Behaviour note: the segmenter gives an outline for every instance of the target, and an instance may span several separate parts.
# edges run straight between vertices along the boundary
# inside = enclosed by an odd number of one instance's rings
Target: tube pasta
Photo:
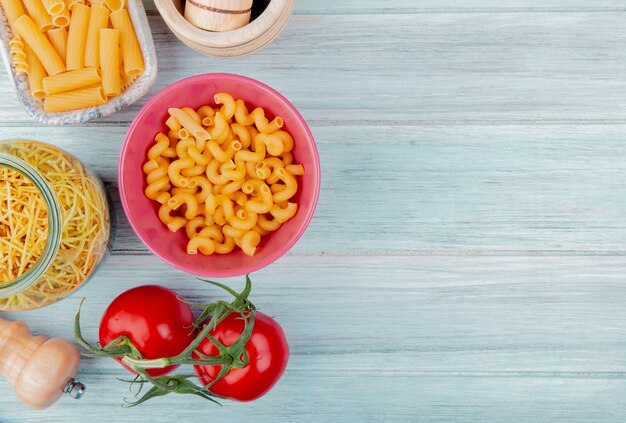
[[[163,204],[171,198],[168,192],[167,198],[163,197],[162,194],[166,194],[166,190],[170,188],[169,180],[166,176],[161,178],[157,179],[150,183],[145,190],[145,195],[149,198]]]
[[[258,219],[257,217],[257,213],[251,212],[246,212],[245,210],[241,210],[233,216],[229,221],[232,226],[237,229],[245,231],[251,230],[256,224]]]
[[[185,231],[188,238],[191,239],[197,235],[205,226],[203,216],[197,216],[187,222],[185,226]]]
[[[125,0],[104,0],[104,4],[112,11],[116,11],[124,8],[126,3]]]
[[[213,254],[216,250],[215,242],[210,238],[206,236],[196,236],[190,240],[187,246],[187,254],[197,254],[198,251],[205,255],[209,255]]]
[[[186,159],[191,157],[190,156],[188,150],[190,146],[194,145],[194,143],[193,139],[187,138],[188,139],[183,139],[179,140],[176,144],[175,150],[178,157],[182,159]]]
[[[83,0],[66,0],[66,5],[68,10],[72,11],[75,5],[78,4],[83,4],[86,2]],[[97,3],[93,1],[89,2],[93,5],[93,4],[97,4]]]
[[[206,140],[212,136],[186,112],[180,109],[176,108],[169,108],[168,113],[176,119],[185,130],[195,138],[197,139]]]
[[[173,210],[177,210],[180,206],[184,204],[186,205],[185,218],[188,219],[192,219],[197,216],[198,210],[198,204],[195,198],[192,194],[188,193],[178,193],[170,198],[167,203]]]
[[[71,20],[69,10],[65,9],[60,13],[52,16],[52,22],[54,27],[57,28],[65,28],[69,26]]]
[[[59,56],[64,63],[66,59],[67,41],[67,30],[64,28],[55,28],[47,32],[47,35],[53,47]]]
[[[215,94],[214,99],[215,103],[222,106],[220,112],[226,120],[230,120],[234,116],[236,109],[235,101],[231,95],[227,93],[224,92]]]
[[[175,117],[170,115],[170,116],[165,122],[169,129],[177,133],[181,128],[181,124],[177,121]]]
[[[49,15],[57,15],[64,11],[66,7],[64,0],[42,0],[42,3],[45,9]]]
[[[210,134],[212,138],[218,139],[228,133],[229,125],[227,120],[225,116],[221,112],[217,112],[214,116],[214,126],[210,130]]]
[[[43,87],[47,95],[74,90],[90,86],[99,83],[101,80],[100,70],[96,68],[84,68],[84,69],[72,71],[44,78],[43,83]]]
[[[210,224],[212,225],[207,225],[202,228],[198,234],[198,235],[202,236],[206,236],[210,238],[216,242],[220,243],[224,241],[224,235],[221,230],[219,226],[215,224]]]
[[[102,90],[102,86],[96,86],[59,93],[47,96],[44,100],[44,110],[47,112],[59,112],[81,108],[85,108],[100,105],[106,103],[107,99]]]
[[[144,70],[144,61],[134,28],[126,9],[114,10],[110,15],[110,19],[114,29],[120,30],[120,42],[123,59],[124,70],[127,75],[134,76],[141,74]]]
[[[201,118],[196,112],[195,110],[189,107],[182,107],[181,110],[188,114],[197,124],[201,124],[202,119]]]
[[[36,98],[41,98],[45,96],[45,92],[43,84],[43,79],[44,81],[46,75],[45,70],[42,65],[38,59],[31,51],[27,50],[27,62],[29,71],[28,75],[29,89],[32,96]]]
[[[209,151],[202,152],[197,148],[195,144],[187,146],[187,152],[188,156],[192,158],[197,165],[205,166],[204,167],[200,174],[204,173],[204,170],[206,166],[210,161],[212,157]]]
[[[178,159],[171,163],[168,168],[168,175],[171,181],[174,186],[179,187],[185,188],[190,186],[190,181],[182,176],[181,172],[183,169],[192,167],[194,163],[192,159]]]
[[[204,174],[206,166],[199,164],[197,164],[193,166],[188,168],[182,169],[181,174],[183,176],[186,178],[190,178]],[[191,179],[190,184],[191,184],[195,183]]]
[[[130,76],[132,75],[128,75],[123,71],[123,67],[121,67],[120,74],[121,83],[122,89],[123,90],[131,86],[138,78],[138,76],[136,75]],[[120,63],[122,62],[121,60]]]
[[[251,195],[256,191],[258,200],[251,200],[246,202],[245,209],[249,212],[253,212],[259,214],[268,213],[274,204],[272,194],[270,188],[263,182],[260,180],[254,179],[243,183],[242,190],[246,195]]]
[[[253,118],[256,126],[259,132],[267,134],[275,132],[283,126],[283,121],[281,117],[277,117],[269,123],[268,119],[265,117],[265,113],[263,109],[259,107],[255,108],[249,117]]]
[[[211,126],[213,123],[213,117],[215,114],[215,110],[211,107],[207,105],[204,105],[197,109],[196,113],[202,118],[202,121],[201,121],[204,126]],[[205,119],[211,119],[209,120],[204,121],[206,120]]]
[[[124,0],[92,0],[85,4],[85,0],[0,0],[0,6],[15,35],[9,42],[11,61],[16,75],[27,75],[30,61],[24,51],[25,45],[30,48],[43,67],[48,78],[43,90],[36,84],[40,74],[31,77],[32,95],[42,98],[44,110],[51,112],[59,112],[100,105],[130,86],[144,70],[143,56]],[[175,157],[175,142],[165,155]],[[201,154],[205,143],[195,142]],[[62,93],[69,93],[65,96],[46,97]],[[109,19],[115,29],[109,29]],[[84,70],[85,74],[72,72]],[[106,34],[102,43],[101,33]],[[199,125],[202,119],[196,115]],[[191,108],[192,115],[197,113]],[[99,77],[92,77],[97,72]],[[198,175],[200,170],[194,169]]]
[[[109,97],[120,94],[121,90],[120,68],[119,57],[119,31],[114,29],[101,28],[99,31],[99,51],[100,57],[99,61],[102,67],[102,84],[105,95]]]
[[[80,4],[76,4],[72,12],[68,34],[68,45],[66,57],[66,66],[68,70],[76,70],[84,68],[85,51],[90,12],[90,7]]]
[[[0,0],[0,5],[8,22],[11,27],[18,18],[24,14],[24,10],[22,4],[20,0]]]
[[[270,213],[278,222],[283,223],[290,219],[296,214],[297,210],[297,203],[288,202],[286,207],[281,207],[275,203],[270,209]]]
[[[31,18],[27,15],[23,15],[14,22],[14,26],[17,33],[28,45],[43,65],[48,75],[55,75],[65,71],[65,66],[49,41],[37,27]]]
[[[168,229],[173,232],[175,232],[181,228],[185,225],[187,221],[184,217],[178,216],[171,216],[172,208],[167,204],[163,204],[159,209],[159,218],[163,223],[167,225]]]
[[[88,24],[86,35],[86,40],[84,58],[84,65],[88,67],[99,67],[101,63],[103,67],[108,64],[110,68],[114,65],[100,60],[101,53],[101,47],[100,38],[102,28],[107,28],[110,12],[108,8],[101,5],[91,5]],[[104,55],[107,60],[115,59],[116,71],[119,75],[119,54],[118,50],[119,38],[118,34],[118,41],[114,48],[109,44],[105,45]],[[107,90],[105,89],[105,95]]]
[[[32,19],[41,32],[45,32],[53,28],[52,20],[50,14],[46,10],[41,0],[22,0],[25,7],[29,15]],[[31,48],[33,47],[26,37],[24,37]],[[17,22],[17,20],[13,23]]]
[[[157,161],[161,155],[165,152],[165,150],[169,147],[170,141],[163,133],[158,133],[153,140],[157,143],[149,149],[148,153],[148,157],[152,163],[152,161]]]
[[[280,179],[284,182],[285,188],[280,191],[273,194],[273,202],[278,203],[288,200],[296,194],[297,188],[297,181],[293,175],[292,175],[284,169],[279,168],[278,171]]]
[[[253,256],[256,250],[256,248],[259,244],[261,240],[261,235],[257,232],[252,230],[245,233],[241,239],[241,248],[244,253],[249,256]]]
[[[304,175],[304,167],[300,164],[290,164],[285,167],[286,171],[292,175]]]
[[[215,248],[215,253],[220,254],[227,254],[233,251],[235,247],[235,243],[234,238],[226,236],[224,242],[222,243],[216,243]]]
[[[208,105],[193,109],[186,107],[168,109],[169,115],[165,123],[170,132],[156,135],[143,168],[147,184],[145,192],[147,197],[162,204],[159,209],[159,218],[170,230],[175,231],[183,228],[188,238],[187,249],[188,254],[226,254],[238,247],[245,255],[255,255],[262,246],[262,237],[277,230],[297,214],[298,204],[292,200],[298,189],[297,176],[304,174],[304,166],[294,163],[292,150],[294,145],[292,135],[281,129],[283,122],[279,116],[269,121],[261,107],[248,114],[246,104],[227,93],[217,93],[213,98],[218,107]]]
[[[258,226],[265,231],[271,232],[274,231],[278,230],[282,224],[280,221],[274,218],[273,219],[269,219],[266,215],[261,215],[258,217],[257,224]]]

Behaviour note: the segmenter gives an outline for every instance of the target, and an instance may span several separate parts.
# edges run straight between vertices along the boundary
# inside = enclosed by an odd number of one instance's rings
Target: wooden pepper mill
[[[24,322],[16,321],[7,321],[0,318],[0,372],[15,390],[19,399],[26,405],[35,409],[49,408],[64,392],[78,400],[83,394],[86,387],[73,379],[78,369],[80,362],[80,354],[77,348],[66,341],[54,338],[48,340],[41,336],[32,336]]]

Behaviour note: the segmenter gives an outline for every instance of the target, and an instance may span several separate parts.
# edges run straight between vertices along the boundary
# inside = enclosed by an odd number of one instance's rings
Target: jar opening
[[[5,298],[19,293],[28,288],[42,276],[51,264],[60,245],[61,223],[60,211],[57,200],[50,186],[40,173],[29,164],[14,156],[0,152],[0,208],[2,217],[0,221],[0,258],[4,266],[0,275],[0,298]]]

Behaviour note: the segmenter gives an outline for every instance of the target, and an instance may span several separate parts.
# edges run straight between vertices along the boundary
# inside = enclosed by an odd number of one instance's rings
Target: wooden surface
[[[89,387],[83,400],[64,399],[46,412],[36,413],[21,408],[5,381],[0,381],[0,422],[136,421],[323,422],[614,422],[626,420],[626,118],[626,8],[620,0],[487,0],[471,3],[459,0],[299,1],[287,28],[272,45],[252,56],[230,59],[207,58],[188,49],[170,34],[151,3],[146,3],[160,61],[158,82],[144,101],[105,120],[75,127],[51,128],[33,125],[22,111],[4,74],[0,74],[0,138],[25,137],[52,142],[76,154],[103,178],[115,204],[117,230],[108,259],[90,283],[75,295],[43,310],[2,316],[26,320],[36,333],[71,338],[73,313],[81,296],[86,296],[84,334],[94,342],[100,315],[115,295],[132,286],[153,282],[169,286],[192,299],[210,299],[216,292],[151,255],[132,233],[119,206],[116,179],[117,156],[126,128],[147,97],[182,77],[213,71],[242,73],[268,83],[289,98],[308,120],[318,143],[323,169],[323,187],[316,216],[301,241],[281,260],[254,275],[254,302],[279,320],[288,335],[292,354],[286,373],[272,393],[253,403],[212,406],[194,398],[164,398],[128,411],[120,407],[128,387],[114,378],[126,375],[114,361],[85,359],[79,376]],[[240,278],[226,281],[240,288]]]

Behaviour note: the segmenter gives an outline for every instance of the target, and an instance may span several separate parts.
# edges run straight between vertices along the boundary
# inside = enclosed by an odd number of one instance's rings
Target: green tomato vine
[[[136,384],[140,387],[135,395],[137,401],[125,401],[124,407],[133,407],[156,397],[172,394],[191,394],[212,402],[220,404],[215,398],[222,398],[209,391],[211,386],[235,368],[242,368],[248,365],[248,356],[245,347],[253,331],[256,308],[248,299],[252,287],[250,279],[246,274],[246,284],[242,291],[238,292],[223,284],[208,280],[202,280],[224,290],[235,298],[230,302],[221,300],[201,305],[204,309],[193,325],[199,332],[192,342],[178,355],[171,357],[163,357],[156,359],[146,359],[132,342],[128,336],[122,335],[101,348],[93,346],[84,339],[80,326],[80,313],[85,299],[81,300],[74,321],[74,335],[77,342],[87,350],[85,355],[95,357],[118,358],[129,368],[136,372],[137,376],[132,380],[119,380],[130,383],[130,388]],[[162,368],[177,364],[200,365],[221,365],[220,373],[208,384],[201,386],[190,380],[196,375],[166,375],[152,378],[146,371],[147,369]],[[244,321],[244,329],[237,341],[227,347],[209,333],[231,313],[238,313]],[[220,352],[215,356],[207,356],[195,350],[207,338]],[[145,384],[152,386],[142,397],[138,398]],[[209,322],[203,323],[210,317]]]

